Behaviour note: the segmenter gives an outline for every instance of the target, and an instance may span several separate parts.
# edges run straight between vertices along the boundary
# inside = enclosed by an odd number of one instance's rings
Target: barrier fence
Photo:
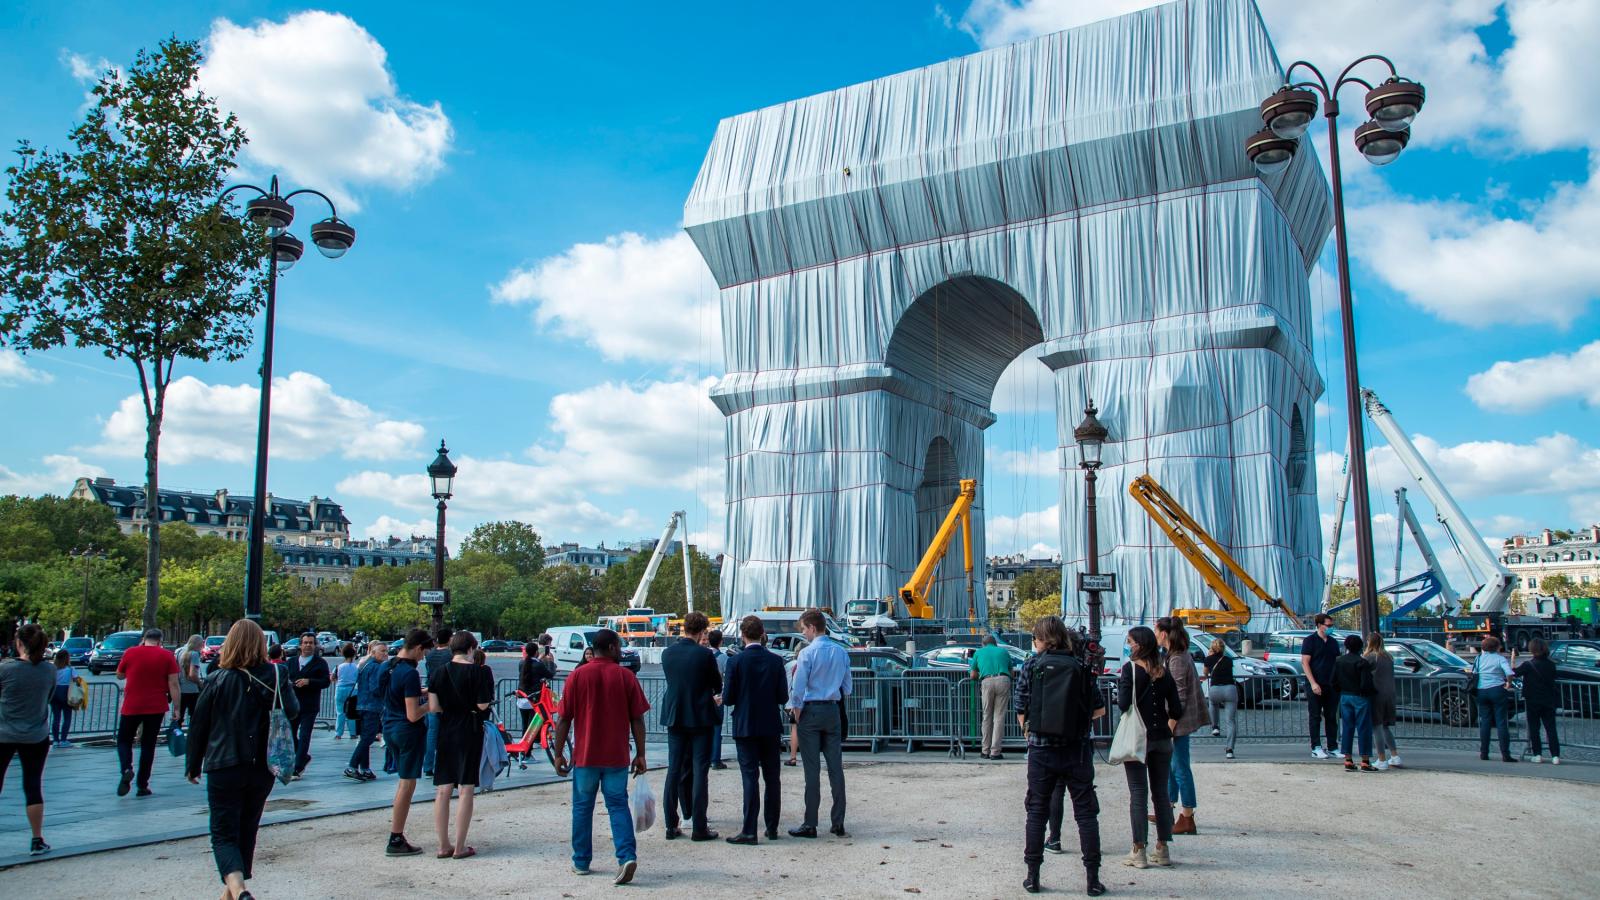
[[[961,669],[916,669],[890,674],[855,668],[852,673],[853,693],[846,699],[847,747],[873,752],[939,750],[958,757],[977,750],[981,742],[982,710],[980,686]],[[1406,746],[1467,749],[1478,743],[1477,707],[1466,688],[1466,679],[1397,677],[1397,721],[1393,730],[1403,755]],[[1310,716],[1302,677],[1240,678],[1241,704],[1236,716],[1236,743],[1310,743]],[[1563,758],[1600,760],[1600,683],[1563,681],[1556,717]],[[647,738],[664,741],[667,730],[660,725],[659,712],[666,687],[663,675],[650,672],[639,679],[651,708],[645,717]],[[1106,676],[1099,684],[1108,714],[1096,722],[1094,734],[1108,741],[1119,719],[1115,679]],[[1513,754],[1525,752],[1527,737],[1526,705],[1519,698],[1510,703],[1509,727]],[[512,730],[519,721],[513,694],[517,680],[507,678],[497,683],[497,712]],[[1006,712],[1003,748],[1021,752],[1026,743],[1014,713]],[[1208,726],[1190,738],[1198,753],[1209,747],[1220,757],[1224,739],[1213,737]],[[1491,742],[1491,753],[1498,754],[1497,734]]]

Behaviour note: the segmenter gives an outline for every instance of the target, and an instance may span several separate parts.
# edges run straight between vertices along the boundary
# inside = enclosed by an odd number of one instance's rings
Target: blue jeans
[[[1491,727],[1498,727],[1499,748],[1503,759],[1510,757],[1510,743],[1508,726],[1509,704],[1510,698],[1507,691],[1503,686],[1488,688],[1480,688],[1477,699],[1480,746],[1480,755],[1485,755],[1489,752]]]
[[[336,687],[335,698],[336,719],[335,736],[343,736],[348,729],[350,735],[355,738],[358,733],[358,721],[347,718],[345,714],[346,700],[355,689],[355,685],[340,684]]]
[[[1372,752],[1373,735],[1370,698],[1341,693],[1339,706],[1342,725],[1340,751],[1346,759],[1351,759],[1353,739],[1358,739],[1360,755],[1364,759],[1370,759]]]
[[[618,865],[637,858],[636,842],[627,794],[628,767],[577,767],[573,769],[572,832],[571,840],[573,866],[587,870],[593,859],[593,812],[597,791],[604,794]]]
[[[370,771],[370,749],[380,730],[381,722],[381,712],[377,710],[360,710],[357,722],[358,743],[347,766],[361,772]]]
[[[425,748],[422,763],[422,770],[425,775],[431,775],[434,770],[438,733],[441,718],[440,714],[428,713],[425,718],[426,728]]]
[[[1194,778],[1190,762],[1190,736],[1173,737],[1173,755],[1168,783],[1168,796],[1178,801],[1183,808],[1190,809],[1196,808],[1196,794]]]

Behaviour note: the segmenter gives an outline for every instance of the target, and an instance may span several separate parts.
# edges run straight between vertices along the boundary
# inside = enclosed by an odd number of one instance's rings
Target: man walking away
[[[714,698],[723,690],[714,651],[699,642],[710,623],[704,613],[692,612],[684,617],[682,637],[663,651],[661,661],[666,687],[660,718],[668,733],[668,769],[663,799],[667,840],[675,839],[683,834],[679,826],[680,807],[684,792],[688,794],[687,806],[692,816],[691,840],[699,841],[714,840],[719,834],[710,830],[706,819],[708,803],[708,772],[712,758],[713,730],[721,714]]]
[[[644,714],[650,709],[635,675],[618,664],[622,647],[617,633],[603,628],[592,637],[594,660],[569,675],[562,701],[562,714],[556,726],[554,764],[558,774],[566,774],[570,768],[564,754],[570,731],[576,738],[572,769],[572,867],[575,874],[588,875],[593,857],[593,810],[597,791],[604,794],[614,847],[619,867],[614,884],[628,884],[637,869],[637,847],[627,795],[630,733],[635,750],[630,771],[637,777],[646,771]]]
[[[141,644],[126,651],[118,666],[116,677],[125,682],[117,734],[117,748],[121,774],[117,789],[117,796],[126,796],[135,778],[132,759],[133,737],[137,731],[140,737],[140,753],[137,777],[137,797],[152,795],[149,784],[162,719],[170,708],[175,713],[181,706],[179,671],[175,656],[161,646],[162,634],[160,629],[152,628],[144,631]]]
[[[851,695],[852,687],[849,659],[846,650],[828,636],[825,618],[818,609],[812,608],[802,613],[799,620],[804,637],[810,642],[798,655],[789,706],[797,718],[798,735],[805,779],[805,813],[802,826],[788,830],[791,837],[816,838],[820,796],[820,761],[826,759],[832,799],[830,832],[839,837],[848,837],[844,824],[846,797],[841,753],[844,697]]]
[[[756,844],[757,814],[762,811],[761,780],[765,782],[765,833],[768,840],[777,840],[780,815],[781,737],[784,728],[779,710],[788,702],[789,694],[783,660],[764,646],[764,628],[759,616],[748,615],[740,623],[740,631],[745,643],[743,649],[728,662],[723,694],[724,705],[733,707],[733,731],[743,783],[743,821],[740,833],[726,840],[732,844]]]
[[[404,831],[417,781],[421,774],[426,727],[423,723],[427,707],[416,665],[433,646],[433,638],[424,630],[414,629],[408,633],[402,648],[380,677],[380,690],[384,699],[382,722],[386,746],[392,752],[398,778],[386,854],[390,856],[405,856],[420,853],[421,848],[406,841]]]
[[[382,675],[387,666],[388,646],[384,641],[374,640],[367,646],[367,656],[357,672],[356,693],[358,718],[357,727],[357,743],[344,772],[345,777],[358,781],[376,780],[377,776],[372,770],[370,764],[371,747],[381,729],[384,699],[379,687]]]
[[[1105,714],[1104,703],[1095,677],[1075,654],[1077,636],[1068,631],[1058,616],[1045,616],[1033,628],[1034,655],[1020,672],[1014,694],[1014,708],[1028,741],[1028,761],[1024,861],[1028,871],[1022,887],[1030,893],[1038,893],[1046,824],[1053,796],[1064,786],[1072,801],[1089,896],[1099,896],[1106,891],[1098,876],[1101,854],[1098,821],[1099,806],[1093,778],[1092,720]]]
[[[728,768],[723,759],[723,731],[726,701],[719,700],[712,740],[713,752],[712,769],[724,770]],[[725,689],[729,656],[722,648],[724,634],[720,630],[708,628],[705,634],[706,644],[714,653],[719,676],[722,680]]]
[[[425,655],[422,673],[430,684],[436,671],[440,671],[451,662],[451,654],[448,648],[454,631],[447,627],[442,627],[435,632],[433,648]],[[424,754],[422,758],[422,774],[431,778],[434,772],[440,714],[430,712],[426,717],[426,734]],[[428,706],[425,698],[424,707]]]
[[[1003,758],[1002,751],[1006,712],[1011,703],[1012,685],[1012,657],[1006,649],[999,646],[992,633],[984,636],[981,646],[971,658],[971,677],[980,683],[982,704],[982,732],[981,754],[984,759],[999,760]]]
[[[319,711],[322,693],[331,683],[331,674],[326,661],[322,656],[314,633],[307,631],[300,638],[298,655],[287,661],[288,681],[293,685],[299,705],[300,715],[296,727],[296,756],[293,780],[299,780],[311,758],[309,748]]]
[[[1312,756],[1319,759],[1329,759],[1331,750],[1337,746],[1337,719],[1339,699],[1334,679],[1334,670],[1340,655],[1339,643],[1327,633],[1333,622],[1331,614],[1319,613],[1314,619],[1316,631],[1303,640],[1301,651],[1302,668],[1307,680],[1307,699]],[[1326,751],[1319,735],[1319,721],[1326,738]]]

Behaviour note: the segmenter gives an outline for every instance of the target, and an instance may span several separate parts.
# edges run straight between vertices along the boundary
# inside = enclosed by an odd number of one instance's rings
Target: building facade
[[[1015,582],[1024,572],[1046,570],[1059,574],[1062,564],[1061,557],[1045,558],[1030,558],[1023,554],[1015,554],[1010,556],[990,557],[987,561],[985,584],[985,593],[990,605],[1011,606],[1015,601]]]
[[[1574,532],[1556,532],[1547,528],[1537,535],[1518,535],[1505,539],[1499,561],[1515,576],[1518,591],[1526,594],[1535,593],[1544,577],[1564,575],[1579,586],[1580,592],[1590,596],[1600,590],[1600,523]]]
[[[612,567],[621,564],[634,556],[639,551],[622,548],[607,548],[603,543],[597,548],[584,547],[576,543],[563,543],[546,551],[544,562],[545,567],[560,565],[570,565],[584,570],[595,576],[602,575]],[[653,550],[654,541],[650,542]]]

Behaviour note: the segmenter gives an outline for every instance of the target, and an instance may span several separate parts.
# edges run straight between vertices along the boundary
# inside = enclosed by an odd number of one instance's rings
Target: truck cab
[[[844,605],[844,617],[847,628],[856,633],[869,633],[881,628],[888,633],[899,629],[899,624],[893,617],[894,609],[892,600],[888,598],[863,598],[849,601]]]

